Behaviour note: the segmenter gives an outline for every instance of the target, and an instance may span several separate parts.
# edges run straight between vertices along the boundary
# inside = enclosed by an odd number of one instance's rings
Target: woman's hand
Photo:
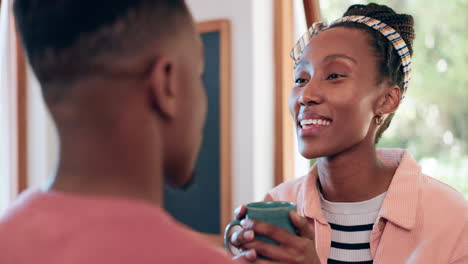
[[[282,228],[275,226],[271,224],[250,219],[246,219],[241,222],[243,228],[240,232],[235,232],[231,237],[231,243],[243,251],[236,258],[242,258],[259,264],[268,263],[277,263],[300,264],[298,263],[316,264],[320,264],[315,248],[315,238],[314,231],[305,218],[300,216],[295,212],[290,212],[290,217],[300,236],[291,233]],[[268,243],[255,239],[255,235],[261,235],[269,238],[279,243],[279,246]],[[246,212],[245,206],[241,206],[235,210],[236,218],[243,218]],[[270,259],[270,260],[257,259],[259,254]]]

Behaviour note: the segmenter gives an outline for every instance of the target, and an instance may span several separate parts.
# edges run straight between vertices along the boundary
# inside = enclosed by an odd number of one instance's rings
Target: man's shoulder
[[[130,217],[126,219],[117,220],[110,224],[107,232],[99,234],[99,227],[95,230],[88,230],[88,241],[94,240],[94,245],[89,245],[88,252],[93,251],[98,256],[102,256],[102,250],[95,250],[100,248],[102,244],[108,244],[110,249],[108,254],[116,254],[113,252],[121,252],[113,256],[119,259],[129,255],[134,257],[132,262],[149,263],[232,263],[232,261],[227,255],[222,248],[216,248],[212,246],[206,241],[197,235],[197,233],[175,220],[166,212],[160,208],[156,212],[144,213],[134,218]]]
[[[15,226],[18,225],[23,227],[27,224],[31,222],[35,217],[34,215],[39,211],[35,209],[35,204],[38,199],[40,199],[38,192],[28,190],[18,196],[18,197],[5,212],[2,213],[0,217],[0,233],[10,230]]]
[[[113,231],[118,233],[114,235],[107,233],[107,237],[93,238],[96,244],[90,247],[89,251],[94,249],[103,243],[113,243],[113,241],[117,241],[110,253],[117,251],[122,252],[122,257],[130,255],[135,257],[133,262],[145,262],[145,261],[165,263],[233,263],[223,249],[214,247],[195,235],[195,233],[174,220],[164,217],[160,219],[154,219],[153,223],[149,223],[147,219],[143,221],[136,220],[135,225],[129,226],[124,226],[114,225]],[[102,251],[95,251],[96,254],[101,255]]]
[[[123,201],[114,201],[108,202],[96,201],[97,205],[92,205],[94,200],[72,201],[70,207],[74,208],[58,207],[52,208],[50,201],[45,201],[40,197],[28,196],[33,198],[17,202],[5,214],[0,223],[0,251],[10,252],[0,257],[0,260],[14,260],[20,262],[36,261],[36,263],[80,263],[89,262],[84,259],[82,252],[86,252],[86,258],[99,260],[104,264],[113,262],[124,263],[140,262],[145,263],[231,263],[230,259],[222,251],[211,247],[204,241],[196,237],[194,232],[178,222],[161,208],[145,204]],[[68,252],[64,256],[59,252]],[[55,197],[56,200],[64,197]],[[63,204],[62,201],[55,204]]]

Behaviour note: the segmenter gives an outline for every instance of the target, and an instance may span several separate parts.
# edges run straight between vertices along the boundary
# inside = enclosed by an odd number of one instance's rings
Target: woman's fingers
[[[251,219],[245,219],[240,222],[243,229],[233,233],[230,239],[231,244],[240,249],[244,250],[234,258],[236,259],[242,259],[252,263],[261,264],[284,263],[319,263],[317,258],[313,241],[315,240],[313,227],[308,222],[306,218],[302,217],[295,212],[290,212],[290,218],[293,224],[296,228],[300,236],[272,224]],[[240,206],[235,211],[236,218],[240,219],[244,218],[247,210],[245,206]],[[280,245],[271,244],[255,239],[257,236],[263,236],[271,239],[279,243]],[[271,261],[258,258],[260,255],[271,259]]]
[[[268,243],[259,240],[255,240],[244,245],[244,249],[250,250],[254,249],[256,254],[283,263],[295,263],[295,254],[287,250],[283,247]]]
[[[254,231],[252,230],[247,230],[243,229],[243,230],[236,232],[233,233],[230,240],[231,244],[237,247],[239,247],[246,243],[250,242],[254,239],[255,235]]]
[[[246,213],[247,209],[245,205],[242,205],[238,207],[234,210],[234,214],[236,218],[236,219],[240,219],[244,218],[244,217]]]
[[[243,251],[239,254],[233,257],[234,260],[243,259],[248,261],[249,262],[253,262],[257,259],[257,255],[255,250],[254,249],[250,249],[250,250]]]
[[[308,223],[307,219],[292,211],[291,213],[290,211],[290,216],[291,220],[296,228],[301,237],[307,238],[313,241],[315,240],[315,233],[311,225]]]
[[[249,263],[260,264],[280,264],[279,262],[266,260],[258,258],[258,256],[255,250],[253,249],[249,249],[251,250],[246,250],[242,252],[234,257],[233,256],[233,260],[241,260],[239,259],[245,260]]]
[[[300,238],[296,234],[291,233],[284,229],[274,225],[264,222],[256,221],[252,219],[246,219],[241,221],[241,224],[244,230],[253,230],[256,236],[261,235],[269,238],[283,245],[290,247],[295,247],[302,242]]]
[[[254,238],[254,232],[252,231],[240,230],[242,231],[235,232],[231,235],[230,240],[231,244],[237,247],[239,247],[243,244],[252,241]],[[245,205],[241,205],[234,210],[234,214],[237,219],[241,219],[245,217],[246,211],[246,207]]]

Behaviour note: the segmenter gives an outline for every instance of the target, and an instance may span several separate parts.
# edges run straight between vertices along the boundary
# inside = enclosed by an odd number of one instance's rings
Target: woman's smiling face
[[[296,125],[300,152],[305,158],[330,157],[362,144],[373,143],[375,136],[375,125],[373,121],[376,111],[377,100],[382,93],[378,80],[377,60],[370,44],[368,34],[361,30],[342,27],[334,27],[326,30],[313,37],[303,53],[294,70],[295,78],[295,83],[290,96],[289,107]]]

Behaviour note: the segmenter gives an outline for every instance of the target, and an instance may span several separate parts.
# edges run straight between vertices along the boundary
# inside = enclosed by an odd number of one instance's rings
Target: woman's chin
[[[332,156],[337,153],[337,151],[330,147],[325,146],[321,146],[315,145],[317,146],[299,146],[299,151],[302,156],[307,159],[316,159],[322,157],[327,157]]]
[[[328,140],[315,138],[303,138],[299,137],[298,140],[298,150],[301,155],[305,158],[308,159],[314,159],[332,154],[331,152],[333,152],[332,147],[331,145],[326,142],[330,142]]]
[[[299,150],[300,153],[304,158],[309,159],[315,159],[321,157],[322,157],[321,153],[315,150]]]

